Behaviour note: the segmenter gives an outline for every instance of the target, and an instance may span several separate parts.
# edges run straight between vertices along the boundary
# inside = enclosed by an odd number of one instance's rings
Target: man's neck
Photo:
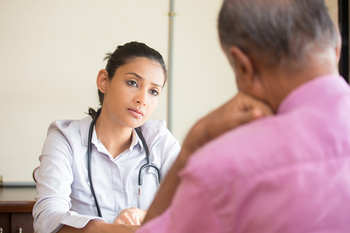
[[[292,71],[294,72],[287,72],[283,70],[269,72],[265,79],[264,85],[266,89],[266,101],[272,108],[276,112],[279,106],[289,93],[303,84],[313,79],[324,75],[331,74],[338,74],[337,64],[333,63],[326,59],[323,59],[322,61],[315,59],[311,59],[306,66],[305,64],[302,68]]]

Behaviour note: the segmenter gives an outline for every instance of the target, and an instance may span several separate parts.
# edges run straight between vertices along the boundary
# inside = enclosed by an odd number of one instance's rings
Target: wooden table
[[[30,233],[34,232],[33,227],[33,223],[32,210],[35,203],[34,197],[36,190],[34,186],[32,187],[0,187],[0,233]]]

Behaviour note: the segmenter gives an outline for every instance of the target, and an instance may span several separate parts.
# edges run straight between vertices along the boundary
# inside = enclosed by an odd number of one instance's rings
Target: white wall
[[[175,12],[177,13],[174,24],[174,48],[173,107],[173,120],[172,131],[174,135],[179,141],[183,140],[190,127],[200,118],[212,110],[225,102],[237,92],[233,73],[225,56],[221,50],[218,38],[217,27],[217,17],[222,1],[204,0],[175,0]]]
[[[116,46],[134,40],[141,41],[156,49],[167,59],[168,44],[168,14],[169,2],[164,0],[127,0],[0,0],[0,106],[1,110],[0,119],[0,172],[5,182],[24,181],[32,181],[31,175],[34,168],[40,164],[38,160],[49,124],[56,119],[79,119],[84,117],[88,107],[97,107],[98,103],[95,80],[97,73],[106,65],[102,61],[106,53],[114,50]],[[158,108],[152,118],[166,118],[166,92],[163,96]]]

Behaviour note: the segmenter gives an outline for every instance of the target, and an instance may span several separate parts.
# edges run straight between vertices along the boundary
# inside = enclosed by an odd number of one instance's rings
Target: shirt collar
[[[281,103],[277,110],[278,115],[279,114],[287,112],[303,104],[307,104],[311,101],[340,93],[349,91],[349,87],[345,81],[341,76],[337,75],[325,75],[323,76],[317,77],[303,84],[289,93],[285,99]]]
[[[90,125],[92,121],[92,120],[91,116],[88,116],[80,120],[80,128],[82,144],[85,146],[89,145],[88,144],[88,137]],[[132,141],[130,147],[129,146],[130,151],[134,149],[134,147],[138,144],[140,145],[141,151],[144,149],[143,146],[141,139],[140,139],[135,130],[136,129],[133,129],[132,134]],[[96,138],[96,134],[95,127],[93,127],[93,133],[92,138]]]
[[[88,116],[79,121],[80,125],[80,128],[82,144],[85,146],[89,145],[88,144],[88,137],[90,125],[92,121],[92,120],[91,116]]]
[[[143,145],[141,140],[135,130],[136,129],[133,129],[132,134],[132,141],[130,147],[130,151],[133,150],[136,145],[139,144],[141,148],[141,152],[143,149]]]

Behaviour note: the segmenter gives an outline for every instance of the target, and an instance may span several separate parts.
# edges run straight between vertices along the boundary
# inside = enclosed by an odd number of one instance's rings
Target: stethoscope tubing
[[[90,189],[93,196],[97,211],[98,215],[98,216],[102,218],[102,215],[100,207],[98,203],[93,185],[91,174],[91,150],[92,146],[91,143],[93,131],[93,128],[99,115],[99,111],[98,114],[92,121],[89,128],[88,141],[87,159],[88,177],[90,185]],[[153,167],[156,170],[157,174],[157,179],[159,185],[161,181],[161,175],[160,170],[156,164],[150,163],[149,159],[150,155],[149,150],[141,131],[140,127],[137,128],[134,129],[141,140],[141,141],[146,153],[146,164],[145,164],[139,169],[138,180],[139,190],[138,195],[140,195],[140,188],[142,185],[142,174],[143,170],[149,167]]]
[[[97,211],[98,215],[98,216],[102,218],[102,214],[97,200],[93,185],[91,174],[91,142],[93,130],[93,127],[96,121],[97,118],[97,116],[95,120],[94,118],[90,125],[88,139],[88,150],[87,154],[88,177],[90,185],[90,189],[93,196]]]
[[[141,186],[142,184],[142,172],[145,168],[150,167],[152,167],[156,169],[158,177],[158,184],[160,184],[161,178],[161,174],[156,164],[150,163],[149,159],[150,155],[148,147],[143,136],[140,128],[135,128],[135,130],[141,140],[143,145],[146,152],[146,158],[147,162],[139,169],[138,181],[138,185]]]

